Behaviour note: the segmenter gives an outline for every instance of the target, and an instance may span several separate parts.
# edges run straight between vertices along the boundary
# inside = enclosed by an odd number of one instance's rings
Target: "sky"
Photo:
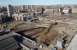
[[[0,0],[0,5],[9,5],[7,4],[16,5],[54,5],[58,4],[67,5],[73,4],[77,4],[77,0]]]

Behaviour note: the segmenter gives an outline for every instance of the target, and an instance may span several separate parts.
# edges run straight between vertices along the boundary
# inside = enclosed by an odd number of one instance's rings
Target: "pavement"
[[[68,47],[66,50],[77,50],[77,33],[73,38]]]

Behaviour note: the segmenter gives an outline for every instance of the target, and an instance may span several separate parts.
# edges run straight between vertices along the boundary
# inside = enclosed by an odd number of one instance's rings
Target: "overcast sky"
[[[64,5],[65,4],[69,4],[67,5],[73,4],[77,4],[77,0],[0,0],[0,5],[6,5],[10,4],[15,5],[50,5],[63,4]]]

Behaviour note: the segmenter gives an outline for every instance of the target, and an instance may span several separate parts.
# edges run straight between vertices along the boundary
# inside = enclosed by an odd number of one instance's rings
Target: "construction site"
[[[35,7],[37,6],[34,7],[29,5],[29,6],[27,9],[24,5],[23,8],[24,9],[17,9],[18,10],[14,9],[16,12],[16,13],[12,14],[12,16],[14,20],[15,21],[13,21],[9,23],[1,23],[0,26],[0,50],[15,50],[15,48],[17,49],[19,46],[19,49],[18,50],[77,50],[77,48],[74,46],[77,46],[77,44],[74,45],[74,43],[76,43],[77,41],[77,40],[73,38],[76,36],[77,32],[77,13],[76,15],[77,11],[76,13],[77,8],[72,8],[71,6],[69,7],[70,6],[59,7],[55,7],[49,6],[52,8],[49,8],[45,6],[39,6]],[[9,13],[10,10],[8,8],[7,12],[8,12],[8,16],[11,16],[11,13]],[[74,42],[72,41],[76,41]],[[73,43],[73,45],[71,44]]]

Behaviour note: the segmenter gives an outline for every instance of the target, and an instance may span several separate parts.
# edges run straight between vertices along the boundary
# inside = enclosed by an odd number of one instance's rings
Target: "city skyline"
[[[74,4],[77,5],[77,0],[0,0],[0,5],[5,5],[3,6],[11,4],[12,5],[55,5],[59,4],[64,5],[70,5]]]

